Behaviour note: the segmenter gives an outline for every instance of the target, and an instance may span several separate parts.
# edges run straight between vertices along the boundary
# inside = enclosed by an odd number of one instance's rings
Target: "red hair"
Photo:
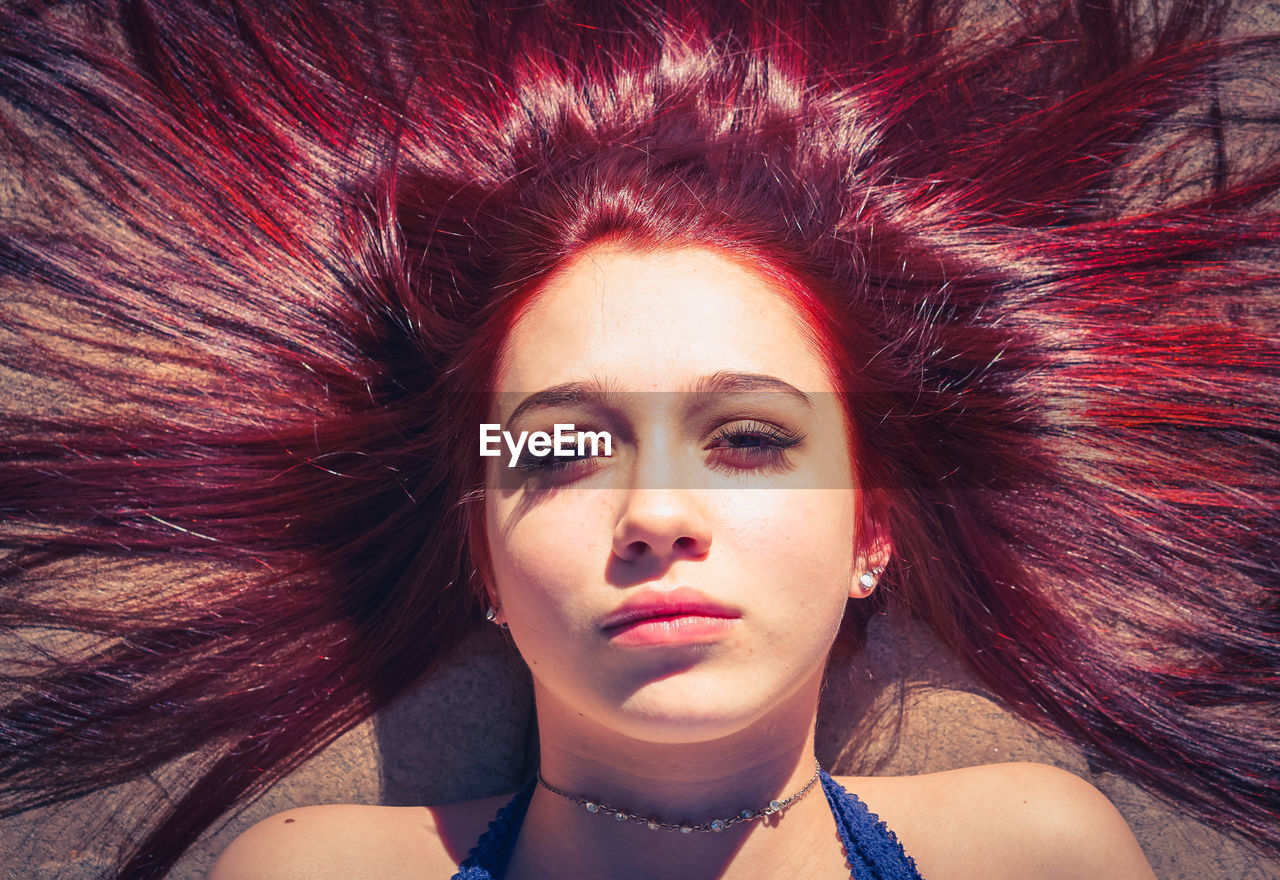
[[[1277,353],[1269,311],[1280,167],[1265,150],[1241,168],[1228,161],[1219,97],[1275,49],[1275,38],[1220,39],[1224,12],[1204,2],[1174,3],[1166,17],[1144,26],[1124,8],[1047,0],[985,30],[964,20],[964,2],[915,4],[549,3],[516,10],[429,4],[130,3],[109,27],[73,29],[50,15],[5,9],[0,70],[16,156],[49,175],[54,214],[9,220],[0,247],[6,341],[0,363],[24,383],[4,411],[0,490],[6,516],[0,620],[12,633],[72,633],[4,677],[17,696],[0,711],[0,803],[11,813],[123,780],[184,755],[198,771],[127,856],[119,876],[158,877],[222,811],[258,792],[431,670],[481,618],[466,501],[476,487],[472,440],[494,354],[529,288],[591,243],[694,244],[754,258],[804,292],[832,363],[845,370],[860,478],[895,549],[879,602],[919,615],[1008,704],[1196,813],[1278,852],[1276,694],[1280,605],[1276,599]],[[132,64],[114,61],[117,27]],[[1181,122],[1207,103],[1209,124]]]

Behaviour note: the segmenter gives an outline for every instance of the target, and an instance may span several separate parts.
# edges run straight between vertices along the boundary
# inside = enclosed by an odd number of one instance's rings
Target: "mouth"
[[[683,587],[668,591],[647,590],[629,599],[603,621],[601,628],[614,644],[633,647],[678,644],[694,644],[716,641],[732,630],[741,616],[740,612],[691,588]]]

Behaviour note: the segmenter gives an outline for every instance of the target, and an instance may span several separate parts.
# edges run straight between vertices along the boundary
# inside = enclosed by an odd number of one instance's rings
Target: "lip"
[[[639,647],[651,645],[701,643],[717,640],[730,630],[742,615],[737,609],[714,600],[697,590],[686,586],[669,591],[647,590],[631,597],[603,620],[600,628],[616,644]]]

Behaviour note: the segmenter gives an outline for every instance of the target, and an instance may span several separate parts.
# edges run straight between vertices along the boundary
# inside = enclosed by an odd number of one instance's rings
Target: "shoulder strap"
[[[852,874],[858,880],[922,880],[911,857],[907,856],[896,836],[866,805],[840,785],[824,770],[821,774],[822,786],[834,816]]]
[[[496,815],[485,832],[461,864],[451,880],[500,880],[505,876],[512,852],[536,785],[536,778],[528,781]]]

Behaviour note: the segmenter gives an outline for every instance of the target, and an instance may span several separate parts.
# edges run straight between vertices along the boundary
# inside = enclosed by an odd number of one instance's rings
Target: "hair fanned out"
[[[1279,166],[1272,127],[1256,112],[1280,37],[1230,35],[1236,19],[1202,0],[1141,10],[1090,2],[897,4],[553,2],[500,11],[491,4],[125,1],[51,10],[11,3],[0,14],[0,91],[14,197],[1,235],[0,606],[7,700],[0,712],[0,804],[8,814],[72,797],[186,755],[197,769],[189,788],[157,810],[119,875],[157,877],[225,810],[266,787],[431,670],[481,618],[467,509],[477,474],[464,435],[522,291],[592,241],[705,245],[750,256],[810,290],[847,383],[861,478],[896,551],[880,602],[918,615],[1009,705],[1196,813],[1279,853],[1277,511],[1280,507],[1276,306]]]

